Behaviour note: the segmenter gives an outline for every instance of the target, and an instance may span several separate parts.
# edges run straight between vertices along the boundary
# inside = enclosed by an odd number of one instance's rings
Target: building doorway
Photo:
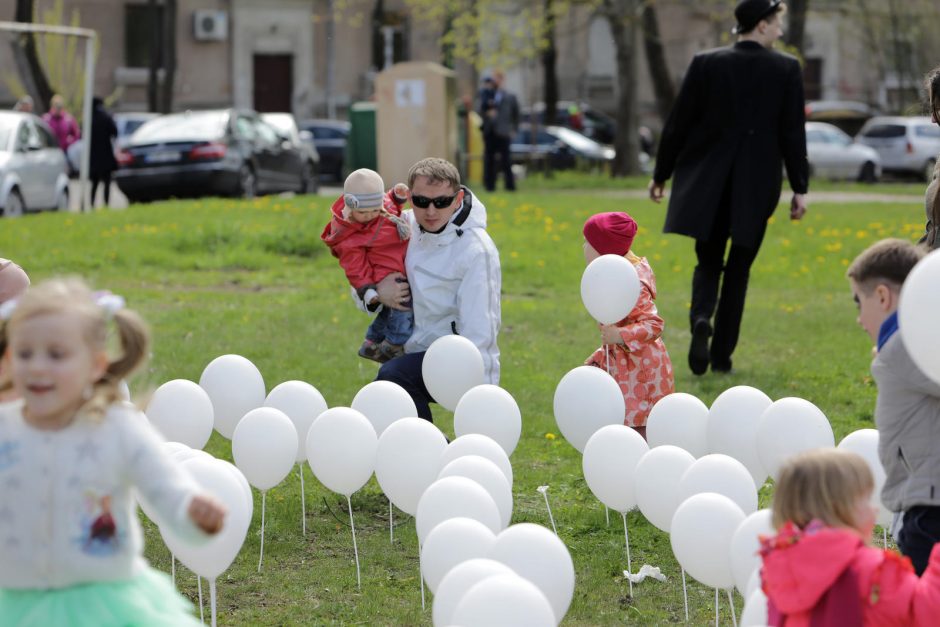
[[[293,74],[293,54],[254,54],[253,59],[253,97],[254,109],[259,112],[292,112]]]

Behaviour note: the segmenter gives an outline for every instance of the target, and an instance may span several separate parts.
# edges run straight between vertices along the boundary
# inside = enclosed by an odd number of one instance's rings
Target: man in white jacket
[[[408,218],[412,233],[406,255],[407,282],[398,274],[389,275],[378,284],[377,291],[383,306],[407,310],[409,300],[413,301],[414,333],[405,345],[405,355],[384,363],[376,379],[391,381],[403,387],[414,400],[420,417],[432,421],[429,403],[434,401],[423,382],[422,365],[425,352],[437,338],[450,334],[459,334],[472,341],[482,353],[486,383],[498,384],[500,367],[497,340],[501,320],[500,307],[501,273],[498,251],[486,231],[486,210],[482,203],[461,182],[455,165],[443,159],[430,158],[419,161],[411,168],[408,178],[409,196],[413,211],[402,213]]]

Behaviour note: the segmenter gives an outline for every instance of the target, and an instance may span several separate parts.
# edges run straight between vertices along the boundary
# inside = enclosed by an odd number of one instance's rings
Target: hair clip
[[[18,298],[14,298],[3,302],[0,306],[0,320],[5,321],[9,321],[15,309],[18,304],[19,300]]]
[[[96,292],[94,295],[96,304],[104,310],[108,319],[112,318],[116,312],[125,307],[125,299],[108,291],[104,291],[102,292]]]

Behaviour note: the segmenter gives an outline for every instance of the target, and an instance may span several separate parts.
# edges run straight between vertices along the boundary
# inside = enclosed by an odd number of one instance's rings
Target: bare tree
[[[788,0],[789,9],[788,14],[789,17],[787,31],[783,40],[788,46],[794,48],[802,56],[804,48],[806,15],[808,10],[809,0]]]
[[[544,0],[545,31],[546,43],[541,55],[544,76],[543,87],[543,99],[545,107],[544,114],[544,121],[546,125],[556,124],[558,93],[558,78],[556,62],[557,58],[557,51],[555,43],[555,31],[556,17],[553,4],[555,0]]]
[[[668,116],[675,100],[675,89],[665,57],[665,52],[659,28],[655,0],[646,0],[643,4],[641,13],[644,47],[648,70],[653,86],[658,113],[664,122]]]
[[[172,111],[173,103],[173,94],[177,61],[176,44],[176,34],[177,0],[164,0],[163,32],[162,53],[164,74],[160,92],[159,112],[168,113]]]
[[[54,93],[38,55],[34,33],[21,33],[14,39],[12,46],[14,59],[20,76],[26,89],[33,99],[36,112],[41,113],[45,112]],[[27,23],[33,23],[35,13],[34,0],[16,0],[14,20],[18,22]]]
[[[617,69],[618,100],[617,115],[617,128],[614,144],[616,155],[611,168],[611,176],[618,177],[640,173],[639,155],[639,139],[637,129],[637,91],[635,87],[637,82],[637,49],[638,19],[640,11],[639,0],[602,0],[600,10],[609,22],[614,43]]]
[[[159,81],[159,71],[162,64],[159,52],[161,44],[160,28],[154,28],[151,33],[150,50],[148,62],[148,83],[147,88],[148,110],[154,112],[159,111],[158,83]],[[147,11],[151,20],[156,24],[160,9],[156,0],[148,0]]]

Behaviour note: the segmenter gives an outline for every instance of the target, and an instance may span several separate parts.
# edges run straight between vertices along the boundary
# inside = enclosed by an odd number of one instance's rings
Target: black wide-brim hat
[[[737,24],[732,31],[733,34],[739,34],[748,32],[757,26],[760,21],[770,15],[777,11],[782,0],[741,0],[737,5],[734,13],[737,20]]]

